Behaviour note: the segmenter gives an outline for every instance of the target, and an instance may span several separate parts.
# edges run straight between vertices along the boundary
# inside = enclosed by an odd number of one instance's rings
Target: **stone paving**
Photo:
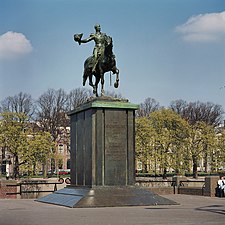
[[[116,207],[94,208],[70,208],[58,206],[37,202],[33,200],[18,200],[0,199],[0,225],[201,225],[225,225],[225,198],[183,195],[164,195],[163,196],[180,204],[178,205],[150,206],[128,207]]]

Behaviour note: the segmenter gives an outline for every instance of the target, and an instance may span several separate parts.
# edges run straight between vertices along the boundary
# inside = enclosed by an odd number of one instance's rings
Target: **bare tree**
[[[176,112],[181,115],[181,117],[185,119],[192,125],[196,124],[198,122],[204,122],[209,125],[216,126],[220,124],[222,120],[222,116],[224,112],[224,111],[221,105],[216,104],[209,102],[204,103],[199,101],[195,102],[192,102],[188,103],[182,100],[176,100],[178,101],[173,101],[170,106],[170,108]]]
[[[63,89],[56,90],[52,89],[48,89],[45,93],[40,96],[37,101],[37,120],[40,124],[44,131],[48,131],[51,134],[54,141],[56,140],[58,136],[60,131],[60,127],[64,127],[68,126],[69,121],[66,112],[67,101],[68,97],[66,93]]]
[[[150,113],[158,110],[161,108],[159,102],[158,102],[153,98],[148,97],[148,98],[145,99],[143,103],[141,103],[139,108],[136,112],[136,116],[139,117],[145,117],[149,116]]]
[[[185,114],[187,110],[185,109],[188,107],[188,103],[186,101],[179,99],[181,100],[176,100],[171,102],[169,108],[171,109],[175,112],[182,116],[182,118],[185,118]]]
[[[71,90],[68,95],[68,104],[67,108],[69,110],[67,111],[75,109],[78,106],[87,101],[87,100],[91,95],[91,91],[87,89],[83,88],[77,88],[72,90]]]
[[[12,96],[7,97],[2,101],[1,102],[1,111],[4,112],[23,113],[29,118],[31,118],[34,114],[35,110],[35,106],[34,101],[31,96],[31,95],[26,93],[20,92],[19,94]]]

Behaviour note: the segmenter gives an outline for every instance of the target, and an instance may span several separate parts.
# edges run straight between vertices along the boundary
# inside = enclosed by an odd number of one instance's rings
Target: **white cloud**
[[[176,27],[176,31],[182,34],[185,41],[202,41],[207,42],[218,41],[225,38],[225,10],[224,12],[218,13],[201,14],[196,16],[194,16],[188,19],[187,22],[181,25]]]
[[[0,35],[0,59],[10,59],[19,57],[19,56],[27,54],[31,52],[33,48],[30,42],[25,36],[25,35],[21,33],[11,32],[13,31],[8,31],[8,32],[2,35]]]

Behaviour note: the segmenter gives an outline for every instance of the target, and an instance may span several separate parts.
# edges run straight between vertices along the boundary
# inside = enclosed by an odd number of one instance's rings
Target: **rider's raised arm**
[[[81,40],[80,39],[80,43],[86,43],[93,40],[94,38],[94,34],[91,34],[88,38]]]

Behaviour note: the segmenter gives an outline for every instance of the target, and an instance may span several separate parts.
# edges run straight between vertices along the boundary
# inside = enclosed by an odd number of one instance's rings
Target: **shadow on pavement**
[[[225,205],[209,205],[211,206],[207,206],[196,208],[196,210],[200,211],[204,211],[214,213],[225,215],[225,211],[224,207]],[[220,208],[223,207],[223,209]]]

